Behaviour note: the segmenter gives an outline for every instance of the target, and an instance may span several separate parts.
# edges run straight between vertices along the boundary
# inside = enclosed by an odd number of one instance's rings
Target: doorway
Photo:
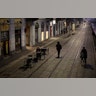
[[[5,32],[1,32],[1,55],[5,56],[9,54],[9,32],[7,31],[3,31]]]
[[[16,51],[20,50],[21,48],[21,30],[15,30],[15,45]]]

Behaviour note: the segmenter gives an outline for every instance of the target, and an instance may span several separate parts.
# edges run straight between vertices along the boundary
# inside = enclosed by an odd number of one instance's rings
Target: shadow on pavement
[[[89,64],[84,65],[84,68],[94,70],[93,66]]]
[[[61,58],[62,60],[62,57],[57,57],[55,58],[60,59]]]
[[[21,66],[19,69],[23,70],[21,71],[25,71],[29,68],[33,68],[31,66],[23,65],[25,66]]]

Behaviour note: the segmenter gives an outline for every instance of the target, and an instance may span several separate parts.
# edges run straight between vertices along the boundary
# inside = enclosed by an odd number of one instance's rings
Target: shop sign
[[[9,31],[9,25],[0,25],[0,31]]]
[[[21,25],[22,23],[20,18],[18,18],[14,20],[15,24],[15,29],[18,30],[16,29],[21,29]]]
[[[4,18],[0,19],[0,31],[8,31],[9,29],[9,24],[10,26],[9,19],[2,19]]]

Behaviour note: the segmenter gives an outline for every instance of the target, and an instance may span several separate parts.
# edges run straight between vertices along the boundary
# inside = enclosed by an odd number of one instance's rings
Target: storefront
[[[0,39],[1,43],[0,41],[1,53],[0,51],[1,55],[1,56],[5,56],[9,54],[9,19],[5,18],[6,19],[1,18],[3,19],[0,19],[0,33],[1,31],[0,36],[1,34],[0,38],[2,39]]]
[[[9,54],[9,32],[7,31],[2,31],[1,34],[1,55],[5,55],[4,56]]]

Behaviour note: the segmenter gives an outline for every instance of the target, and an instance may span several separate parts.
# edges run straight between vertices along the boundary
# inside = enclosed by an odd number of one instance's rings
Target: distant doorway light
[[[53,20],[53,24],[56,24],[56,20]]]
[[[50,26],[52,26],[52,20],[50,23]]]

